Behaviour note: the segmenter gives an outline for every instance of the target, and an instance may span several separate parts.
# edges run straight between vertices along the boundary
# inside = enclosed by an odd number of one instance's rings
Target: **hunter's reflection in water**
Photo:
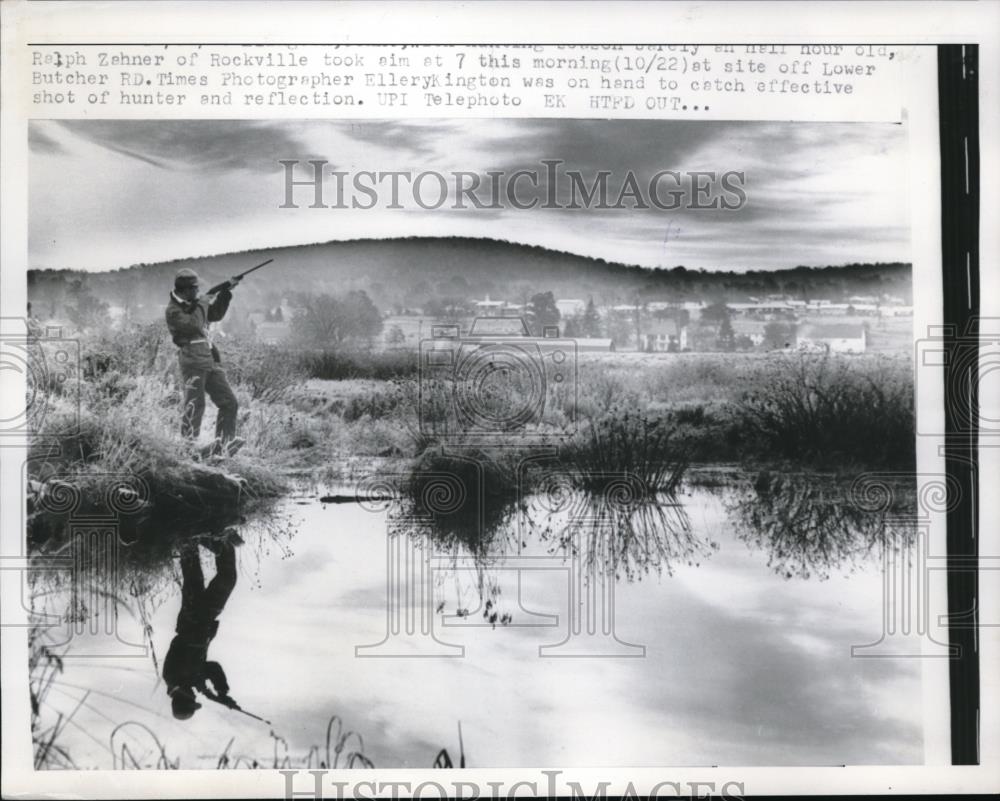
[[[763,471],[738,488],[724,490],[724,502],[735,525],[736,535],[751,548],[768,553],[768,566],[785,578],[828,578],[833,570],[850,569],[878,557],[883,551],[908,545],[916,533],[913,523],[916,501],[915,487],[903,481],[860,488],[858,482],[827,476],[787,475]],[[863,494],[872,489],[879,490],[878,502],[872,503],[872,494]]]
[[[185,543],[182,547],[180,562],[182,574],[182,603],[176,625],[176,632],[165,658],[162,673],[171,699],[173,716],[181,721],[190,718],[201,706],[196,697],[196,691],[209,700],[234,708],[236,703],[229,697],[229,687],[224,670],[218,662],[208,660],[209,645],[218,633],[220,616],[236,584],[237,579],[235,543],[241,542],[234,529],[227,529],[220,538],[207,537],[200,540],[201,544],[214,554],[216,574],[206,586],[202,569],[198,542]]]

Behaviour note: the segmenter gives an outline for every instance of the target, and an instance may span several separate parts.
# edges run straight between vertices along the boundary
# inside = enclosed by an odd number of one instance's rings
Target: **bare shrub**
[[[295,353],[280,346],[243,341],[236,343],[227,343],[224,362],[227,373],[233,382],[243,387],[252,399],[267,402],[276,402],[285,398],[291,389],[302,382],[305,376]]]
[[[915,458],[915,426],[912,372],[908,360],[888,357],[847,358],[828,355],[797,354],[775,357],[744,378],[747,389],[736,404],[737,418],[751,445],[757,445],[762,453],[788,458],[852,459],[869,464],[890,461],[912,463]]]

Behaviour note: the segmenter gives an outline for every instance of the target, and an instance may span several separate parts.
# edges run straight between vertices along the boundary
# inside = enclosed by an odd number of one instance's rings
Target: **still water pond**
[[[78,767],[154,766],[165,758],[183,768],[287,764],[316,766],[325,758],[331,716],[331,760],[340,734],[353,730],[337,760],[342,767],[354,751],[381,767],[429,767],[443,747],[455,761],[463,750],[469,766],[586,766],[907,764],[923,762],[920,660],[851,658],[851,647],[878,641],[882,626],[882,547],[901,535],[880,522],[816,499],[811,489],[765,477],[727,490],[686,488],[676,497],[612,512],[585,499],[534,497],[480,523],[485,539],[468,536],[468,520],[442,527],[391,501],[322,504],[316,491],[290,497],[270,516],[240,525],[235,584],[220,614],[207,657],[223,666],[234,700],[269,724],[207,701],[189,720],[175,720],[161,673],[182,610],[181,571],[176,557],[124,567],[118,579],[120,642],[104,634],[75,636],[63,647],[67,657],[42,700],[40,728],[70,716],[58,740]],[[37,599],[50,609],[66,603],[65,592],[36,584]],[[217,572],[214,554],[203,546],[198,553],[207,581]],[[46,633],[51,642],[66,641],[65,626]],[[102,614],[96,601],[81,617]]]

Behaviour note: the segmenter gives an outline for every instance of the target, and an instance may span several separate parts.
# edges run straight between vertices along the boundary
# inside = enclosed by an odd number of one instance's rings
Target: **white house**
[[[866,349],[866,332],[864,326],[860,324],[844,323],[810,323],[799,326],[796,332],[796,350],[812,352],[849,353],[864,353]]]
[[[643,350],[651,352],[673,352],[688,349],[688,333],[687,326],[679,324],[676,319],[655,319],[643,324],[643,329],[641,337],[641,346]]]
[[[586,307],[586,302],[580,299],[556,299],[555,304],[562,318],[571,317],[584,314]]]
[[[475,301],[476,313],[481,316],[499,315],[505,305],[505,301],[491,300],[488,295],[484,300]]]
[[[758,319],[754,319],[736,318],[731,321],[735,337],[747,337],[755,347],[763,344],[765,339],[765,333],[768,323]]]
[[[579,353],[603,352],[614,352],[615,348],[612,338],[578,338],[573,340]]]

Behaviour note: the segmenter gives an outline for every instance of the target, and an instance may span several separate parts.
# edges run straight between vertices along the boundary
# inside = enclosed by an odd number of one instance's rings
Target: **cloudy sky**
[[[869,124],[519,119],[356,121],[35,121],[30,128],[30,267],[100,270],[176,258],[342,239],[422,235],[490,236],[634,264],[729,269],[767,269],[864,261],[910,260],[906,180],[906,134],[901,125]],[[740,210],[652,209],[425,210],[408,201],[403,209],[387,209],[389,194],[372,210],[309,209],[306,190],[295,197],[303,208],[284,210],[284,159],[324,159],[336,170],[475,172],[526,169],[543,173],[542,159],[559,159],[588,177],[610,170],[612,198],[629,170],[645,185],[659,170],[745,172],[746,203]],[[336,194],[330,183],[325,199],[331,204]]]

